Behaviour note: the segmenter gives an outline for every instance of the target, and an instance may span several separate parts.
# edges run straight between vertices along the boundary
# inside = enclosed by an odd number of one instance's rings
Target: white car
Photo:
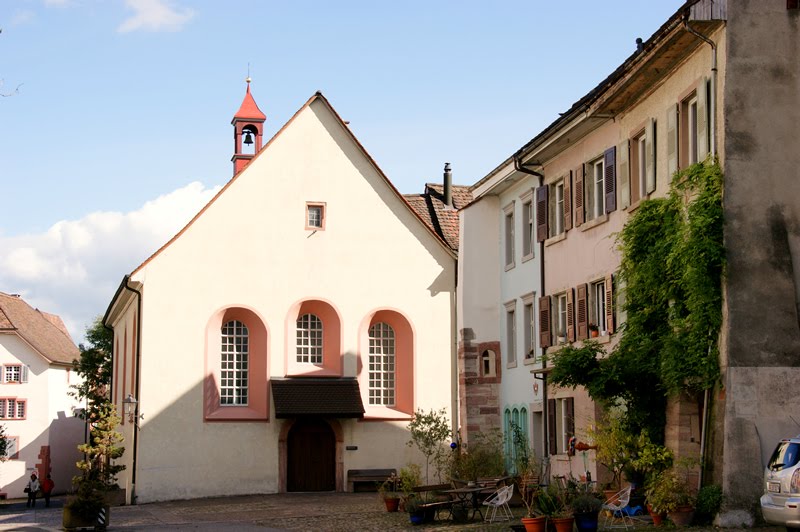
[[[800,435],[794,438],[784,439],[779,442],[768,463],[764,473],[764,493],[759,501],[765,521],[771,524],[785,526],[788,531],[800,530]]]

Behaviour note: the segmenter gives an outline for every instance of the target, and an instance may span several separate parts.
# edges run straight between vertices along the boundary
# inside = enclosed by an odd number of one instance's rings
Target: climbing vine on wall
[[[568,345],[556,354],[550,380],[560,386],[584,386],[594,400],[607,404],[622,403],[627,407],[627,425],[632,432],[645,429],[658,440],[663,440],[666,397],[683,391],[694,392],[712,388],[719,378],[718,338],[722,320],[722,297],[721,286],[724,269],[722,190],[723,176],[718,162],[708,159],[674,175],[668,197],[642,201],[617,238],[622,257],[619,279],[624,287],[626,322],[621,328],[621,338],[614,351],[604,358],[602,347],[588,340],[580,347]]]

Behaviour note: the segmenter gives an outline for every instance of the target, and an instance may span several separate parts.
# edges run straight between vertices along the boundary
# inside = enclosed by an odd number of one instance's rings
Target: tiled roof
[[[352,378],[301,378],[271,379],[271,386],[275,407],[276,418],[287,418],[304,416],[353,417],[363,417],[364,411],[358,381]]]
[[[472,201],[472,195],[468,186],[455,185],[451,187],[453,207],[446,207],[443,200],[443,184],[427,183],[423,194],[405,194],[404,197],[414,210],[433,231],[446,241],[448,245],[453,251],[457,251],[459,246],[459,222],[458,211]]]
[[[42,356],[50,362],[65,364],[70,364],[80,356],[79,350],[69,336],[62,320],[56,315],[45,313],[31,307],[18,296],[0,292],[0,333],[15,333],[28,343]]]

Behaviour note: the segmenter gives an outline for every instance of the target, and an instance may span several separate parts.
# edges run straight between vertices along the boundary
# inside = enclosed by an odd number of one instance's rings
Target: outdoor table
[[[442,491],[453,496],[456,503],[461,505],[468,511],[471,507],[472,511],[472,515],[471,519],[475,519],[475,513],[477,513],[481,516],[481,520],[483,520],[483,516],[478,498],[478,494],[482,492],[488,493],[495,491],[482,486],[468,486],[466,487],[458,488]]]

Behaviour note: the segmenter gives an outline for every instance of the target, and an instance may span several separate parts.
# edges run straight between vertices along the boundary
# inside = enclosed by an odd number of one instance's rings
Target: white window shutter
[[[703,162],[708,154],[708,125],[707,84],[708,78],[704,78],[700,83],[696,89],[697,103],[697,150],[698,162]]]
[[[23,383],[27,383],[28,381],[29,367],[28,365],[22,365],[21,369],[20,378],[20,382]]]
[[[0,382],[5,383],[7,382],[6,377],[6,366],[2,365],[0,365],[0,372],[2,372],[2,375],[0,375]]]
[[[677,104],[671,104],[667,109],[667,119],[666,123],[667,137],[666,141],[667,147],[667,180],[670,182],[674,174],[678,169],[678,108]]]
[[[630,185],[630,175],[628,162],[630,145],[628,140],[624,140],[618,147],[619,180],[620,194],[620,207],[625,208],[629,206],[631,202]]]
[[[645,151],[645,167],[646,171],[645,180],[645,189],[647,194],[652,193],[656,187],[656,178],[655,171],[656,167],[655,120],[651,117],[646,124]]]

